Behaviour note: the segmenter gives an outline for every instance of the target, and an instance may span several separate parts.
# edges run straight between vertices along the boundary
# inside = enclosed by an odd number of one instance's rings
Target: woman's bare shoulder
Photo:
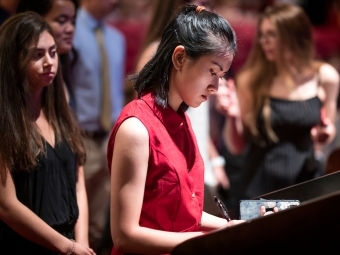
[[[134,117],[131,117],[127,119],[122,123],[117,131],[116,139],[118,139],[126,144],[131,143],[135,144],[148,142],[149,138],[148,132],[146,127],[144,125],[138,118]]]
[[[319,72],[320,77],[320,81],[322,84],[325,83],[330,84],[328,83],[335,84],[339,85],[339,74],[337,70],[331,65],[327,63],[323,63],[320,67]]]

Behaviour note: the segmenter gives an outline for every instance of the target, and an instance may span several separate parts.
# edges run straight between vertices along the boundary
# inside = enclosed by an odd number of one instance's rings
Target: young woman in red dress
[[[185,112],[188,107],[197,107],[206,101],[210,95],[217,91],[219,79],[222,79],[230,66],[236,49],[236,38],[233,30],[225,19],[201,6],[189,5],[182,8],[178,15],[173,18],[164,29],[162,38],[155,54],[151,59],[134,78],[138,98],[129,103],[123,110],[112,131],[108,147],[108,161],[111,174],[111,230],[114,246],[111,254],[169,254],[175,246],[186,240],[220,228],[227,227],[243,222],[239,220],[229,221],[203,212],[204,166],[188,116]]]

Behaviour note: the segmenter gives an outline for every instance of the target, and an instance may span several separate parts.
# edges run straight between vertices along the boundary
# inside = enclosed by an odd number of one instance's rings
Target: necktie
[[[101,26],[98,26],[95,31],[96,36],[100,53],[101,63],[101,100],[100,121],[101,125],[104,130],[108,132],[110,131],[112,123],[111,118],[111,101],[109,73],[109,67],[108,60],[104,43],[103,30]]]

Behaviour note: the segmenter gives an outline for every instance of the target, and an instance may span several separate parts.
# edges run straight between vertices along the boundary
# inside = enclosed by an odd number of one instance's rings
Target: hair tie
[[[197,6],[196,11],[198,13],[203,12],[201,11],[205,10],[207,9],[203,6]]]

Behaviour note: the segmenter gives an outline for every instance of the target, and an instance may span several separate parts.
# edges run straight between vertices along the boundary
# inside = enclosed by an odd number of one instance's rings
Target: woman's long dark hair
[[[78,58],[77,52],[73,47],[69,53],[59,54],[59,60],[60,58],[62,76],[67,88],[70,98],[70,106],[75,110],[76,106],[73,89],[72,87],[71,70]],[[20,0],[17,9],[16,13],[22,13],[27,11],[31,11],[35,12],[43,17],[44,17],[52,10],[53,4],[56,0]],[[74,4],[76,10],[78,9],[79,5],[77,0],[64,0],[69,1]]]
[[[135,80],[135,88],[140,98],[144,91],[150,90],[154,92],[156,103],[164,107],[168,106],[169,78],[169,74],[172,61],[172,56],[174,49],[179,45],[183,45],[188,56],[193,59],[197,59],[203,55],[225,53],[229,54],[233,56],[236,50],[236,37],[234,31],[226,20],[217,14],[206,10],[200,12],[196,12],[197,5],[188,5],[183,7],[177,15],[168,23],[163,32],[160,44],[154,56],[144,67],[139,73],[130,77],[133,80]],[[188,105],[183,102],[181,107],[184,110],[188,109]]]
[[[37,164],[36,159],[38,154],[45,152],[44,142],[32,117],[31,97],[30,86],[27,71],[32,59],[34,47],[37,43],[42,33],[46,31],[52,35],[52,31],[44,19],[39,15],[33,12],[27,12],[15,15],[8,19],[0,28],[0,128],[1,132],[0,139],[0,180],[5,183],[7,170],[11,171],[16,170],[29,171]],[[43,89],[42,105],[42,109],[49,123],[54,130],[57,144],[64,138],[75,153],[79,164],[83,164],[85,160],[85,153],[79,127],[77,122],[73,116],[67,103],[62,83],[62,77],[59,69],[56,76],[52,84]]]

